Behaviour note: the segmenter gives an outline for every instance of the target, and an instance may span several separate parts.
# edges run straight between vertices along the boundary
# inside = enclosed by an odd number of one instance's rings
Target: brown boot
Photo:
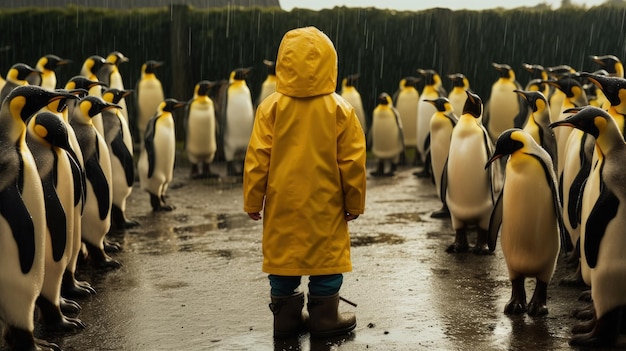
[[[279,338],[286,338],[296,336],[299,332],[304,330],[304,326],[307,318],[306,314],[303,314],[304,300],[304,293],[300,292],[290,296],[282,297],[271,296],[272,302],[268,305],[274,316],[274,337]]]
[[[328,296],[309,296],[308,302],[309,320],[308,327],[311,337],[317,338],[322,337],[330,337],[348,333],[356,327],[356,318],[354,314],[349,312],[339,313],[338,309],[339,297],[339,293]]]

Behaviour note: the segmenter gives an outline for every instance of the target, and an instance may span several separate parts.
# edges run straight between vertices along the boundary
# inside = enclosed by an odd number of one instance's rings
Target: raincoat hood
[[[336,51],[332,42],[325,34],[315,27],[305,27],[291,30],[284,35],[278,50],[276,65],[276,75],[277,79],[276,88],[278,92],[291,97],[309,97],[328,94],[336,92],[338,65]]]

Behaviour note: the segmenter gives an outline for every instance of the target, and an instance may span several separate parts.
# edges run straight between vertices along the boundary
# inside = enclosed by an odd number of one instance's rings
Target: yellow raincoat
[[[270,274],[290,276],[335,274],[351,271],[350,241],[345,213],[362,214],[364,210],[366,177],[365,165],[366,155],[364,134],[353,108],[335,92],[337,76],[337,54],[329,38],[313,26],[293,30],[286,33],[280,45],[276,62],[277,91],[265,99],[257,109],[253,130],[247,151],[244,169],[244,211],[250,213],[264,211],[263,234],[263,271]]]

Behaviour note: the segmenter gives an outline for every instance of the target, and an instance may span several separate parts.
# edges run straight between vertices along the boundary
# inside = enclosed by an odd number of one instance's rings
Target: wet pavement
[[[177,167],[167,200],[177,208],[170,213],[152,213],[148,195],[139,189],[137,183],[129,200],[127,214],[142,223],[140,227],[111,235],[124,249],[112,256],[124,265],[118,270],[106,272],[80,267],[77,277],[92,283],[98,294],[80,301],[82,310],[78,317],[88,326],[84,331],[66,336],[48,334],[38,329],[36,334],[56,343],[66,351],[104,350],[366,350],[569,350],[570,329],[576,322],[571,311],[586,304],[576,299],[584,288],[559,285],[560,279],[571,273],[561,256],[554,278],[549,286],[548,317],[506,316],[503,309],[510,296],[510,284],[500,247],[491,257],[469,254],[447,254],[444,250],[455,239],[449,220],[430,219],[430,212],[440,207],[432,182],[412,176],[415,169],[403,168],[392,178],[368,178],[366,213],[351,223],[353,272],[345,274],[341,295],[359,305],[340,304],[340,309],[356,313],[358,325],[348,338],[310,340],[308,335],[275,344],[272,335],[272,315],[269,309],[269,286],[266,274],[261,272],[261,223],[250,220],[242,210],[241,179],[193,180],[188,178],[189,169],[183,165]],[[529,281],[526,286],[530,297],[535,282]],[[620,338],[621,349],[626,349],[626,342]],[[224,168],[215,168],[218,173],[225,174]]]

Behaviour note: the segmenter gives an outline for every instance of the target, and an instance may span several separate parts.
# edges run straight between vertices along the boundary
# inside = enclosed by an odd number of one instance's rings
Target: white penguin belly
[[[405,146],[409,146],[413,147],[417,146],[417,110],[419,95],[416,91],[401,91],[397,99],[396,108],[400,116],[402,123],[404,140]]]
[[[569,190],[572,184],[581,167],[580,150],[582,146],[580,142],[583,132],[577,129],[573,129],[567,144],[567,152],[564,156],[564,158],[559,158],[559,163],[563,163],[562,183],[563,195],[562,203],[563,213],[563,220],[566,228],[570,236],[572,243],[576,243],[580,236],[581,225],[577,223],[571,223],[567,210],[570,202],[579,200],[570,198]]]
[[[355,90],[351,91],[351,92],[343,94],[342,97],[351,104],[355,110],[355,112],[363,130],[367,132],[367,127],[364,110],[361,97],[359,93]]]
[[[209,163],[213,160],[217,147],[215,133],[215,118],[213,104],[199,104],[190,110],[188,118],[188,126],[185,145],[189,161],[193,163],[204,162]]]
[[[175,134],[172,120],[170,128],[160,124],[167,121],[158,121],[156,127],[154,139],[155,156],[152,176],[148,178],[148,166],[149,168],[147,153],[143,149],[141,154],[138,166],[139,168],[140,180],[142,188],[155,195],[161,196],[166,188],[168,183],[172,180],[175,157]]]
[[[109,203],[104,205],[108,207],[106,218],[100,219],[98,203],[91,182],[87,181],[87,192],[81,224],[82,239],[97,247],[103,249],[103,243],[104,237],[110,228],[110,215],[112,192],[112,177],[111,162],[107,146],[102,137],[98,135],[98,145],[100,158],[99,163],[108,185],[109,197]]]
[[[386,113],[386,115],[373,120],[373,124],[371,129],[373,146],[372,144],[372,151],[377,158],[382,159],[394,159],[399,156],[402,150],[402,145],[400,142],[400,132],[393,113]]]
[[[236,153],[245,151],[249,142],[254,120],[253,109],[249,94],[235,94],[229,97],[226,114],[227,116],[227,124],[224,139],[224,146],[225,158],[228,162],[234,160]]]
[[[491,96],[489,102],[489,132],[492,140],[496,140],[503,131],[514,127],[514,119],[519,112],[518,101],[518,95],[512,91],[516,88],[512,85],[499,85],[500,88],[492,89]]]
[[[137,126],[142,138],[148,122],[156,113],[159,105],[159,104],[164,101],[164,97],[161,83],[157,80],[149,80],[140,83],[138,95],[138,115]]]
[[[431,120],[430,131],[431,129],[431,165],[435,182],[437,194],[440,196],[440,192],[441,178],[445,164],[447,160],[449,151],[450,143],[453,127],[451,122],[445,117],[436,117]]]

